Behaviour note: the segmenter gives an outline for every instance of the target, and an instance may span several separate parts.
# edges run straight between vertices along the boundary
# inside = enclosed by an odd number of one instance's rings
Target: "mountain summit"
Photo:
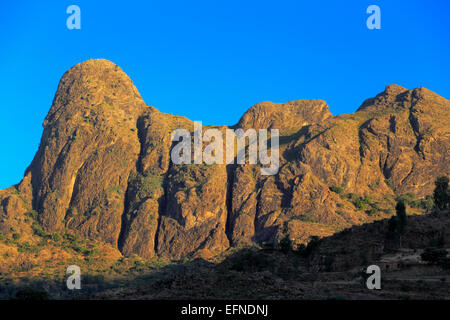
[[[326,236],[349,226],[392,216],[396,197],[407,194],[426,204],[426,196],[432,193],[435,177],[449,174],[450,116],[450,101],[424,88],[409,90],[396,85],[387,86],[385,91],[365,101],[355,113],[333,116],[323,100],[300,100],[283,103],[262,102],[250,108],[235,127],[280,129],[280,170],[276,176],[261,176],[257,165],[173,165],[169,160],[172,145],[171,134],[177,128],[193,128],[193,123],[188,119],[161,112],[145,103],[129,77],[114,63],[101,59],[86,61],[75,66],[65,73],[60,82],[50,110],[44,122],[44,131],[38,151],[20,184],[0,191],[0,233],[7,235],[19,232],[25,240],[34,242],[36,223],[48,233],[69,233],[112,245],[124,255],[135,254],[143,258],[159,256],[175,259],[200,255],[207,257],[220,253],[230,247],[252,242],[277,244],[286,235],[296,243],[305,243],[313,235]],[[37,212],[35,223],[28,218],[29,212]],[[420,207],[411,209],[417,213],[423,211]]]

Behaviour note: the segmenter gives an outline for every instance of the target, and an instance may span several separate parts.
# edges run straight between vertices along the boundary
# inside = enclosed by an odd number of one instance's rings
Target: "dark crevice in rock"
[[[425,159],[425,157],[423,153],[420,149],[420,145],[422,138],[422,136],[419,130],[419,126],[417,118],[414,116],[413,111],[414,106],[412,104],[409,110],[409,112],[408,120],[409,120],[411,127],[416,138],[416,143],[414,147],[414,151],[423,159]]]
[[[261,187],[262,186],[258,185],[258,190],[259,190],[256,195],[256,202],[255,215],[253,223],[253,234],[252,241],[257,242],[258,242],[258,231],[257,224],[260,219],[259,215],[261,210],[260,208],[261,192]],[[260,184],[260,182],[257,183]]]
[[[391,143],[391,139],[388,135],[387,137],[386,142],[387,145],[386,146],[387,154],[385,160],[384,158],[384,163],[382,169],[383,177],[384,175],[385,179],[390,179],[392,173],[391,172],[391,168],[388,168],[388,162],[390,155],[390,151],[392,147]],[[391,187],[390,185],[389,187]]]
[[[168,194],[169,172],[171,172],[172,166],[172,161],[169,161],[167,170],[163,176],[163,180],[162,184],[163,190],[163,194],[159,200],[158,213],[158,217],[157,226],[155,234],[154,245],[154,250],[155,254],[158,254],[158,246],[159,244],[158,239],[160,231],[162,220],[162,216],[165,216],[167,213],[167,209],[168,199],[167,201]],[[169,149],[169,154],[174,146],[175,142],[171,142],[173,143]]]
[[[389,119],[389,127],[390,131],[394,134],[396,133],[396,120],[394,115],[391,115]]]
[[[123,249],[127,228],[128,222],[127,216],[130,210],[131,202],[130,191],[131,181],[132,175],[131,177],[131,173],[128,178],[127,185],[124,195],[124,208],[121,217],[121,223],[119,235],[117,242],[117,247],[123,255]],[[140,146],[140,153],[136,162],[135,167],[137,172],[140,173],[141,171],[141,167],[140,165],[143,152],[143,147],[145,139],[143,123],[143,116],[140,116],[136,123],[137,133]]]
[[[365,141],[364,134],[363,130],[367,130],[368,127],[372,119],[370,119],[366,121],[358,128],[358,133],[359,151],[360,161],[360,165],[362,165],[363,161],[363,160],[365,157],[365,148],[367,148],[367,144]]]
[[[231,164],[226,166],[227,176],[227,181],[226,202],[227,216],[225,228],[225,233],[228,239],[230,244],[232,244],[232,221],[231,221],[233,214],[233,207],[232,202],[233,194],[232,196],[235,176],[236,165],[235,164]]]
[[[130,201],[129,196],[129,192],[130,182],[128,179],[127,190],[125,191],[124,198],[124,209],[121,218],[121,223],[119,235],[117,242],[117,247],[121,253],[123,253],[122,251],[125,238],[125,234],[128,221],[127,220],[127,214],[129,210]]]
[[[413,165],[410,170],[406,177],[403,179],[402,180],[400,183],[400,185],[403,185],[412,174],[415,168],[415,166]]]
[[[142,173],[143,171],[142,159],[144,155],[145,142],[146,136],[145,119],[146,115],[139,117],[136,124],[136,127],[138,131],[137,134],[140,145],[140,153],[136,164],[136,168],[138,172]]]

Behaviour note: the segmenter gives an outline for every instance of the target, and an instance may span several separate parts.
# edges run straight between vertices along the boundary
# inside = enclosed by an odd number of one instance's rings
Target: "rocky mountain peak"
[[[95,107],[102,104],[106,104],[112,107],[119,107],[125,112],[131,114],[136,113],[144,103],[138,91],[131,80],[121,68],[110,61],[103,59],[91,59],[78,64],[71,68],[63,75],[54,98],[52,106],[44,122],[44,127],[52,123],[59,118],[60,114],[67,113],[72,114],[84,109],[95,109]]]
[[[408,91],[408,89],[396,84],[386,85],[384,92],[382,94],[394,96],[396,96],[406,91]]]
[[[101,59],[80,63],[65,73],[61,80],[49,113],[44,122],[44,131],[38,151],[21,184],[0,192],[0,232],[10,234],[14,229],[34,237],[26,218],[28,211],[33,210],[40,228],[49,233],[71,233],[111,245],[126,256],[135,254],[147,259],[155,255],[176,259],[198,255],[211,256],[222,252],[231,246],[252,242],[277,244],[286,234],[297,243],[305,243],[313,235],[325,236],[352,225],[384,218],[392,214],[396,197],[403,194],[412,195],[426,205],[424,197],[432,192],[435,178],[449,173],[448,147],[450,143],[448,100],[424,88],[410,90],[391,84],[381,93],[363,103],[356,113],[333,116],[324,100],[297,100],[284,103],[262,102],[250,107],[235,127],[280,130],[280,170],[276,176],[260,176],[257,165],[175,165],[169,160],[172,148],[171,133],[177,128],[193,128],[189,119],[160,112],[145,104],[130,78],[112,62]]]
[[[269,128],[280,129],[280,132],[287,132],[300,129],[302,127],[309,124],[318,123],[332,116],[325,101],[317,99],[311,100],[296,100],[284,103],[275,103],[268,101],[261,102],[251,107],[242,117],[238,123],[237,127],[248,128],[253,128],[257,129],[264,128]]]

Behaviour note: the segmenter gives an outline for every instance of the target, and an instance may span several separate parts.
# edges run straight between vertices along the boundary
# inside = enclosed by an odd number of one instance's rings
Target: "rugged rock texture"
[[[73,233],[113,245],[127,256],[135,254],[144,258],[150,258],[156,255],[174,259],[196,256],[212,256],[231,247],[253,242],[277,244],[286,234],[297,243],[306,243],[312,235],[327,236],[352,225],[380,219],[391,215],[395,197],[407,193],[409,197],[423,198],[431,194],[436,176],[449,175],[450,116],[448,100],[424,88],[409,90],[396,85],[387,86],[384,92],[364,102],[356,113],[332,116],[325,102],[320,100],[301,100],[284,103],[262,102],[249,109],[234,128],[280,128],[280,170],[276,176],[261,176],[259,165],[174,165],[170,160],[172,130],[183,127],[193,133],[193,123],[188,119],[163,113],[145,104],[132,82],[118,66],[106,60],[90,60],[74,66],[62,78],[49,113],[44,122],[44,131],[39,149],[22,182],[0,192],[0,233],[8,235],[19,233],[32,238],[31,224],[26,213],[37,211],[39,223],[47,233]],[[411,208],[415,213],[421,213],[421,208]]]
[[[292,101],[285,103],[275,103],[267,101],[259,103],[253,106],[243,115],[236,127],[243,128],[266,129],[279,129],[281,133],[288,133],[299,129],[304,126],[320,122],[332,116],[325,101],[314,99],[312,100],[302,100]]]

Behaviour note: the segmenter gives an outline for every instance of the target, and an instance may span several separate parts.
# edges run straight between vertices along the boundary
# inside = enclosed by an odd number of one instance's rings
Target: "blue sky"
[[[42,132],[42,123],[49,109],[60,78],[71,66],[91,58],[106,58],[121,66],[134,82],[146,102],[162,111],[186,116],[193,120],[202,120],[204,124],[235,124],[249,107],[261,101],[285,102],[290,100],[319,98],[327,101],[333,114],[354,112],[363,100],[382,91],[387,84],[395,83],[410,88],[424,86],[445,97],[450,98],[450,2],[445,0],[411,1],[282,1],[209,0],[205,1],[3,1],[0,5],[0,101],[1,105],[0,132],[1,165],[0,176],[0,189],[19,182],[37,150]],[[76,3],[81,9],[81,30],[68,30],[66,26],[66,7]],[[371,3],[381,7],[381,30],[368,30],[366,9]]]

